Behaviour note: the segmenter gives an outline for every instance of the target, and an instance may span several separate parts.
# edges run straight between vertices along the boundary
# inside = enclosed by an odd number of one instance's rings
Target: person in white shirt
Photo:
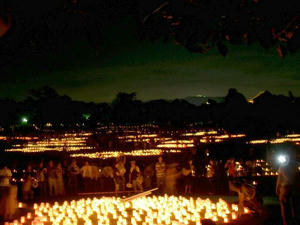
[[[4,166],[0,171],[0,217],[4,220],[11,220],[14,216],[15,212],[17,208],[17,186],[15,185],[10,185],[10,179],[12,175],[11,170],[6,166]]]

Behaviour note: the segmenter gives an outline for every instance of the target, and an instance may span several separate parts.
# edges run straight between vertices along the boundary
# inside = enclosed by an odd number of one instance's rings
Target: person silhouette
[[[293,160],[291,155],[290,158],[286,155],[282,155],[278,157],[278,159],[281,164],[278,170],[278,176],[276,186],[276,194],[278,195],[280,203],[281,209],[281,213],[283,225],[293,224],[297,224],[296,221],[294,203],[294,198],[293,193],[295,185],[296,175],[298,167],[297,166],[296,162]]]

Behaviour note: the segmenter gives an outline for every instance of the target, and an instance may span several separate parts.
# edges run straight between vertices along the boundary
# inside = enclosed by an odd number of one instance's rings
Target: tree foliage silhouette
[[[25,52],[33,52],[37,54],[42,54],[52,49],[57,49],[62,46],[75,36],[84,36],[94,48],[99,49],[103,42],[103,27],[111,21],[128,16],[132,16],[137,19],[140,36],[152,39],[157,39],[162,37],[166,40],[172,37],[180,44],[190,51],[197,53],[205,53],[216,46],[221,55],[226,56],[228,52],[227,44],[245,44],[250,45],[255,42],[259,42],[262,47],[266,49],[276,46],[278,55],[283,58],[289,53],[297,52],[300,47],[300,1],[294,0],[280,1],[276,2],[269,0],[183,0],[144,0],[140,1],[134,0],[90,0],[86,1],[80,0],[52,0],[38,1],[30,0],[25,4],[17,4],[17,1],[11,1],[3,0],[3,7],[0,6],[0,52],[1,66],[14,60],[16,56]]]
[[[217,103],[216,101],[210,100],[199,106],[194,105],[182,99],[168,100],[153,100],[145,102],[138,100],[135,93],[118,93],[116,97],[111,104],[105,103],[89,103],[72,100],[69,96],[61,95],[55,90],[46,86],[39,89],[31,90],[30,95],[23,101],[18,102],[6,99],[0,100],[0,126],[7,130],[11,126],[19,125],[21,116],[27,115],[30,119],[28,126],[35,125],[41,128],[47,123],[51,123],[54,129],[59,129],[63,128],[72,129],[83,127],[88,128],[95,128],[102,125],[135,125],[154,124],[158,125],[162,128],[181,128],[199,126],[204,127],[223,128],[230,132],[237,133],[245,133],[249,136],[262,137],[272,137],[278,132],[286,133],[284,132],[300,131],[300,123],[298,117],[300,113],[300,98],[295,96],[290,92],[289,96],[275,95],[267,91],[261,93],[250,102],[240,93],[235,89],[229,89],[224,102]],[[89,113],[89,118],[82,116]]]
[[[280,57],[284,58],[288,52],[296,52],[300,47],[300,19],[299,15],[300,5],[299,1],[295,0],[290,0],[282,2],[276,2],[268,0],[235,0],[231,1],[223,0],[173,0],[161,1],[152,1],[152,10],[149,10],[149,3],[142,4],[149,1],[141,1],[141,6],[144,10],[145,25],[150,36],[156,34],[157,36],[172,35],[176,41],[187,48],[190,52],[204,53],[216,46],[222,56],[227,56],[228,50],[225,43],[236,44],[249,44],[258,41],[263,48],[268,49],[277,45],[277,51]]]

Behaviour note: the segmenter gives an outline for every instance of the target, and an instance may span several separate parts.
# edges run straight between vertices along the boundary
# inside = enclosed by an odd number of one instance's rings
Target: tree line
[[[223,128],[231,132],[242,132],[252,136],[271,136],[279,132],[291,132],[300,130],[300,97],[294,97],[290,91],[289,96],[279,95],[274,95],[270,92],[266,91],[249,101],[240,93],[235,89],[229,89],[228,93],[225,98],[224,102],[218,103],[213,100],[209,100],[205,103],[199,106],[194,105],[182,99],[168,100],[161,99],[144,102],[136,98],[136,93],[118,93],[114,100],[110,103],[101,103],[77,101],[72,99],[66,95],[60,95],[53,88],[45,86],[39,89],[31,90],[29,96],[25,99],[21,101],[16,101],[9,99],[4,99],[0,100],[0,125],[4,130],[8,130],[14,127],[29,127],[33,125],[41,129],[50,124],[52,129],[65,128],[74,128],[83,126],[87,128],[95,128],[101,125],[133,125],[154,124],[162,127],[181,128],[189,126],[197,126],[219,128]]]

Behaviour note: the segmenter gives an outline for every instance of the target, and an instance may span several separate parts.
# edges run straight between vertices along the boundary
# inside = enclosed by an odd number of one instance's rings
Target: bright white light
[[[22,120],[23,123],[27,123],[28,121],[29,120],[25,117],[23,117]]]
[[[285,155],[281,155],[277,157],[279,158],[278,159],[279,163],[281,163],[282,164],[287,162],[287,157]]]

